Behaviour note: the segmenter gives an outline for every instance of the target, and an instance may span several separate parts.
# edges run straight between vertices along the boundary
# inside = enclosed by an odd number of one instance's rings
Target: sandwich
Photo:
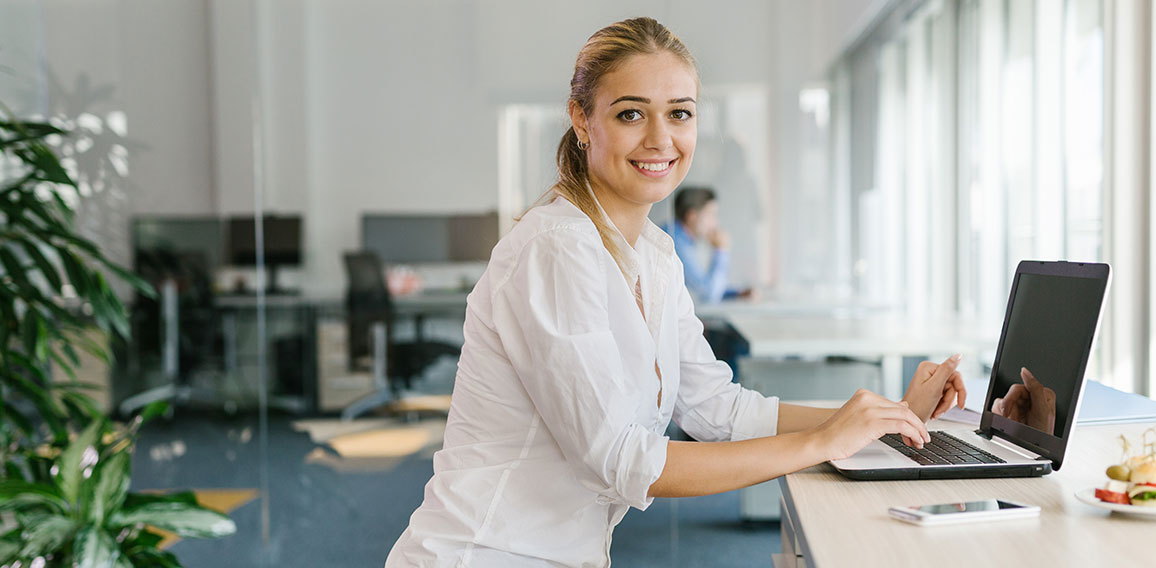
[[[1132,486],[1128,493],[1131,505],[1137,506],[1156,507],[1156,461],[1149,460],[1138,464],[1131,468],[1130,479]]]

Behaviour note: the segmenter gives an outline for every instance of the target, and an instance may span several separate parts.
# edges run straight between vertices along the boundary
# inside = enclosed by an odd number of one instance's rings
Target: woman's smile
[[[642,174],[649,177],[663,177],[667,175],[672,171],[672,167],[677,160],[677,158],[669,160],[631,160],[630,163]]]

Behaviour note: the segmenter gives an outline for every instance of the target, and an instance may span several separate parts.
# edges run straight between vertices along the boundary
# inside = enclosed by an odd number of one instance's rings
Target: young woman
[[[595,33],[579,53],[571,85],[569,112],[572,124],[558,148],[559,181],[495,248],[485,274],[468,298],[465,338],[443,448],[434,456],[434,475],[425,488],[424,500],[391,552],[385,566],[608,566],[612,531],[631,506],[644,510],[655,497],[699,496],[745,487],[832,459],[846,457],[885,433],[901,433],[918,447],[929,439],[923,422],[965,395],[955,356],[942,364],[921,364],[904,401],[896,403],[862,390],[837,411],[782,404],[732,383],[729,366],[716,360],[704,338],[670,238],[646,217],[652,205],[666,198],[688,173],[695,148],[698,81],[694,60],[683,44],[661,24],[646,17],[616,23]],[[672,441],[663,435],[671,419],[700,443]]]

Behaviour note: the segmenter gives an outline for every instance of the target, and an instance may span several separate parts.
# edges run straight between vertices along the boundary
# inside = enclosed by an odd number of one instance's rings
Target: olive
[[[1126,465],[1113,465],[1108,467],[1106,473],[1109,478],[1120,481],[1128,481],[1131,471]]]

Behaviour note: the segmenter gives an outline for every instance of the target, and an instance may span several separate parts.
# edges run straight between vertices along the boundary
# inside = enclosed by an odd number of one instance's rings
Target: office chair
[[[155,401],[170,400],[175,404],[191,402],[212,405],[225,404],[214,392],[193,386],[191,376],[198,372],[219,373],[223,346],[213,302],[210,270],[203,254],[193,252],[152,249],[136,251],[136,268],[138,273],[155,286],[158,292],[156,300],[138,294],[133,303],[132,318],[135,356],[147,359],[146,368],[158,363],[167,383],[132,395],[120,402],[118,409],[122,416],[127,416]]]
[[[448,343],[423,340],[419,332],[414,341],[400,342],[393,339],[394,314],[392,301],[385,281],[384,266],[377,254],[372,252],[350,252],[343,256],[348,279],[346,302],[348,329],[349,363],[351,370],[364,369],[368,358],[376,390],[352,403],[342,411],[342,420],[349,420],[386,403],[400,400],[402,391],[412,388],[412,381],[443,356],[460,356],[460,346]]]

